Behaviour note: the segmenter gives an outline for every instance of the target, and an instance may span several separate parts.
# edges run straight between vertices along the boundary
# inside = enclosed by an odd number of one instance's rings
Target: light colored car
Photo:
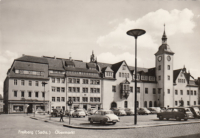
[[[134,109],[128,108],[126,108],[124,109],[127,115],[134,115],[135,113],[134,114]]]
[[[117,124],[115,123],[120,121],[120,118],[113,113],[113,111],[109,110],[99,110],[97,111],[92,115],[88,117],[88,122],[89,120],[91,124],[94,122],[100,122],[101,124],[110,123]]]
[[[72,113],[76,110],[72,109],[69,109],[71,110],[66,110],[65,113],[65,115],[70,116],[72,116]]]
[[[141,114],[145,115],[146,113],[147,115],[151,113],[147,108],[143,107],[144,108],[138,108],[137,111],[139,115]]]
[[[146,108],[153,114],[155,114],[160,113],[160,109],[156,107],[148,107],[150,108]]]
[[[119,116],[124,115],[126,115],[126,113],[124,109],[122,108],[113,108],[112,110],[114,113],[115,114]]]
[[[88,109],[87,113],[88,111],[88,115],[92,115],[97,111],[96,108],[91,108],[89,109]]]
[[[72,113],[72,117],[83,117],[81,116],[85,117],[86,115],[84,109],[77,109]]]

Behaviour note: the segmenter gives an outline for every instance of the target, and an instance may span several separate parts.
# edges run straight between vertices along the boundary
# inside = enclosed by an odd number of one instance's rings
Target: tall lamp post
[[[129,35],[135,37],[135,107],[134,108],[135,112],[135,116],[134,123],[136,126],[137,122],[137,37],[142,35],[146,33],[146,31],[141,29],[135,29],[127,31],[127,35]]]
[[[44,87],[44,116],[45,114],[45,86],[47,83],[46,82],[42,82],[42,84]]]

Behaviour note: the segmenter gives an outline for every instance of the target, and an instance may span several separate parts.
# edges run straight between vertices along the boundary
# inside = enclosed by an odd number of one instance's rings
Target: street
[[[89,138],[100,137],[119,138],[123,137],[127,138],[134,137],[140,137],[138,138],[145,137],[153,137],[151,138],[160,137],[183,137],[181,136],[188,137],[186,136],[192,137],[194,136],[199,137],[200,131],[200,125],[199,123],[193,124],[187,124],[157,127],[148,127],[144,128],[128,129],[106,130],[101,130],[81,129],[77,129],[65,127],[63,127],[63,122],[59,122],[59,118],[56,118],[57,122],[54,123],[44,122],[44,120],[34,120],[29,117],[34,115],[14,114],[8,115],[2,114],[4,115],[0,115],[0,123],[1,121],[0,130],[0,135],[6,138],[14,137],[18,138],[18,137],[22,138],[29,137],[40,137],[44,138],[49,137],[70,137],[74,138],[81,137],[79,138],[85,137]],[[151,115],[147,116],[139,116],[138,122],[141,118],[152,117],[156,115],[154,115]],[[86,120],[86,118],[73,118],[74,122],[76,119],[81,120]],[[66,122],[68,118],[65,117],[64,119]],[[134,116],[131,116],[133,121]]]

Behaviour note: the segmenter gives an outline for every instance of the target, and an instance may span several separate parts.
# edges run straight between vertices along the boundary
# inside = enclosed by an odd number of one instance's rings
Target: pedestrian
[[[60,123],[62,119],[62,122],[64,122],[63,117],[63,113],[61,109],[60,114]]]

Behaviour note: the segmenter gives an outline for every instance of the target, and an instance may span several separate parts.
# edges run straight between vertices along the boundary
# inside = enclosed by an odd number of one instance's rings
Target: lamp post
[[[135,37],[135,107],[134,108],[135,112],[135,116],[134,123],[136,126],[137,122],[137,37],[142,35],[146,33],[146,31],[141,29],[135,29],[127,31],[127,35],[129,35]]]
[[[42,84],[44,87],[44,116],[45,114],[45,86],[47,83],[46,82],[42,82]]]

